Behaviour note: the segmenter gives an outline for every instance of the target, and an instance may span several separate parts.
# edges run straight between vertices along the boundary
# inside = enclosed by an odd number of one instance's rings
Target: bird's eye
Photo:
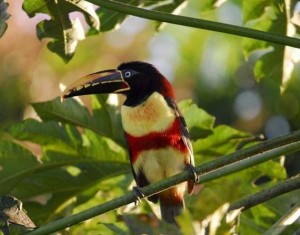
[[[130,71],[126,71],[124,74],[126,78],[129,78],[130,77],[132,73]]]

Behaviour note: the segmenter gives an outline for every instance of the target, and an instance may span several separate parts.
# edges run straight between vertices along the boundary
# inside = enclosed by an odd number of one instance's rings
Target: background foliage
[[[190,130],[195,154],[196,166],[233,152],[246,140],[254,134],[263,133],[268,139],[299,129],[300,111],[299,49],[291,48],[256,40],[156,22],[151,22],[93,5],[86,1],[61,0],[57,1],[27,0],[7,3],[0,1],[0,41],[1,70],[0,87],[0,103],[1,107],[0,124],[1,137],[0,146],[0,194],[11,194],[22,200],[29,215],[38,225],[78,212],[124,194],[130,189],[132,178],[125,143],[121,129],[119,112],[113,99],[106,96],[96,96],[86,97],[81,100],[67,100],[62,103],[56,97],[60,95],[59,84],[68,84],[81,76],[101,69],[114,68],[121,62],[132,60],[145,60],[153,63],[173,82],[180,105]],[[197,192],[187,199],[188,212],[179,219],[181,224],[186,224],[183,234],[199,233],[209,226],[211,234],[216,230],[221,234],[227,234],[231,228],[246,234],[261,234],[266,231],[288,211],[290,207],[299,201],[299,190],[269,201],[244,212],[239,216],[240,222],[225,223],[224,207],[228,204],[299,173],[299,152],[293,156],[265,163],[240,172],[199,186]],[[299,37],[299,8],[296,1],[196,1],[147,1],[123,0],[119,2],[154,10],[243,26],[281,35]],[[98,217],[62,232],[68,234],[94,234],[100,232],[107,234],[137,234],[143,232],[154,234],[166,228],[159,226],[157,218],[157,206],[146,202],[136,207],[131,205]],[[300,230],[299,219],[285,231],[288,235]],[[209,222],[222,221],[218,226]]]

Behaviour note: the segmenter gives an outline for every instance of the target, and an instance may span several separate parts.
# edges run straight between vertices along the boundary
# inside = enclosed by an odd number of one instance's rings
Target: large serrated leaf
[[[97,16],[92,4],[83,0],[60,0],[56,1],[52,0],[48,1],[44,0],[24,0],[23,7],[24,11],[31,17],[32,17],[39,13],[43,13],[49,15],[52,19],[41,21],[37,26],[37,34],[39,39],[48,38],[54,39],[48,43],[48,47],[52,52],[56,53],[63,58],[66,62],[70,60],[74,54],[78,41],[84,39],[85,35],[83,27],[78,17],[73,20],[69,18],[69,13],[77,11],[83,13],[89,25],[96,30],[99,30],[100,26],[100,22]]]
[[[26,205],[26,208],[36,220],[45,222],[53,219],[60,214],[63,209],[69,205],[68,200],[74,203],[77,201],[70,199],[74,199],[86,190],[93,187],[102,181],[130,171],[129,163],[119,161],[103,161],[84,157],[83,155],[79,156],[71,156],[51,151],[44,155],[45,161],[44,166],[45,170],[42,170],[36,174],[25,178],[18,183],[18,187],[15,187],[10,193],[24,199],[33,198],[40,196],[45,196],[49,198],[45,203],[47,207],[47,213],[43,213],[43,205],[35,205],[37,204]]]
[[[57,98],[51,101],[37,103],[33,103],[32,105],[37,113],[42,119],[44,121],[57,121],[74,125],[79,126],[90,129],[98,133],[108,136],[110,136],[110,131],[105,127],[104,129],[100,128],[106,125],[106,126],[110,126],[110,124],[105,122],[99,124],[99,120],[93,117],[84,106],[80,105],[75,99],[69,99],[62,102]]]
[[[75,52],[76,47],[79,40],[83,40],[85,38],[83,26],[82,26],[80,21],[77,17],[75,20],[70,20],[67,13],[61,18],[65,21],[62,23],[55,20],[45,20],[41,22],[37,25],[37,34],[39,39],[48,38],[53,38],[54,40],[49,42],[47,45],[49,49],[53,52],[57,54],[67,62],[72,58]]]
[[[7,28],[7,24],[6,22],[10,16],[7,12],[7,9],[9,4],[4,0],[0,0],[0,39],[3,36]]]
[[[77,131],[74,127],[72,130],[68,128],[68,130],[63,127],[56,122],[52,121],[48,122],[39,122],[34,119],[28,119],[21,122],[16,123],[10,126],[6,131],[16,139],[24,141],[30,141],[41,145],[45,149],[54,149],[71,154],[74,154],[76,149],[77,145],[81,143],[81,137],[77,135],[79,137],[74,143],[68,134],[73,133]]]
[[[0,194],[9,194],[14,195],[22,200],[39,197],[47,201],[43,203],[47,206],[47,213],[43,213],[43,206],[36,203],[26,205],[27,211],[34,211],[33,218],[44,222],[54,216],[58,208],[63,206],[66,201],[78,195],[85,190],[94,186],[105,179],[111,178],[124,173],[130,172],[130,166],[124,149],[108,139],[95,134],[91,131],[85,130],[89,133],[86,137],[92,145],[83,147],[80,151],[75,154],[68,154],[58,146],[55,150],[48,149],[44,151],[41,159],[43,163],[39,162],[36,157],[27,150],[20,146],[11,142],[5,141],[0,142]],[[50,130],[51,138],[55,136],[55,131]],[[42,142],[46,140],[46,136],[42,136]],[[26,134],[20,138],[25,138]],[[39,210],[34,209],[39,207]]]

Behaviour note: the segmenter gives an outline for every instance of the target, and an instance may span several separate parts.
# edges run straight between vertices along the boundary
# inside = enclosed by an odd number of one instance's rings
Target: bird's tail
[[[183,195],[182,195],[178,197],[178,195],[173,195],[169,192],[164,192],[163,191],[164,195],[160,196],[160,203],[161,215],[163,220],[169,223],[174,224],[178,226],[177,221],[176,223],[175,217],[176,217],[182,213],[185,207],[185,204]]]

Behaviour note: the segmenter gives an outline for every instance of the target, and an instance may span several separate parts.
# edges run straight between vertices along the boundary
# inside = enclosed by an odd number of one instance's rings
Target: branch
[[[263,234],[266,235],[277,235],[282,234],[282,232],[286,229],[298,219],[299,219],[300,215],[300,202],[298,202],[285,214],[270,228]],[[292,234],[299,234],[299,229]]]
[[[110,0],[89,0],[89,2],[102,7],[119,12],[139,17],[157,21],[161,22],[165,22],[178,25],[185,26],[202,29],[226,33],[254,39],[261,40],[269,42],[293,47],[300,48],[300,39],[262,31],[252,29],[233,25],[217,22],[176,15],[171,14],[152,10],[148,10],[119,2],[114,1]]]
[[[202,174],[200,177],[199,183],[206,182],[246,168],[285,154],[291,153],[300,149],[300,130],[291,134],[269,140],[249,148],[237,151],[234,153],[217,159],[211,162],[195,167],[197,174]],[[33,231],[25,234],[32,235],[36,235],[49,234],[66,228],[112,210],[136,201],[136,196],[131,192],[125,195],[89,209],[42,226]],[[187,180],[193,177],[192,173],[188,170],[186,170],[181,173],[145,187],[141,188],[141,192],[147,197],[157,193]]]
[[[237,202],[231,204],[228,210],[228,211],[232,211],[238,209],[240,209],[245,210],[257,205],[274,198],[278,196],[294,190],[296,190],[300,188],[300,175],[297,176],[289,179],[282,182],[280,182],[274,186],[263,190],[252,195],[244,199]]]

